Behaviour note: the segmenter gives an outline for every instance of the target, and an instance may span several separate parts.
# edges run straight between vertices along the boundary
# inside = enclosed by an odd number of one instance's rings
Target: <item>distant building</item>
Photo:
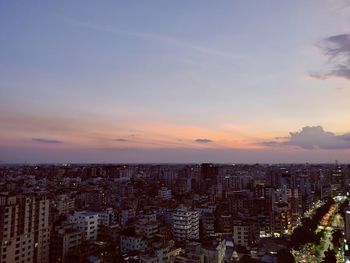
[[[249,242],[250,227],[249,224],[242,222],[244,221],[239,220],[235,220],[233,223],[233,237],[234,243],[235,245],[248,246]]]
[[[148,222],[143,220],[139,220],[138,223],[135,224],[135,232],[140,235],[142,235],[147,238],[147,239],[152,238],[158,233],[158,222],[156,221],[152,221]]]
[[[158,191],[158,197],[164,200],[168,200],[172,199],[172,191],[166,187],[161,187]]]
[[[52,201],[53,207],[57,209],[58,216],[59,215],[67,215],[73,211],[74,211],[75,207],[75,198],[72,197],[67,194],[61,194],[63,195],[59,195]]]
[[[194,242],[192,241],[187,243],[186,246],[185,253],[180,254],[180,255],[175,257],[174,262],[179,263],[195,262],[202,263],[225,263],[226,242],[225,240],[215,239],[207,240],[201,242]]]
[[[203,237],[209,237],[214,235],[215,233],[215,218],[214,214],[210,213],[204,213],[202,217],[202,227]]]
[[[135,218],[136,213],[135,210],[136,209],[130,208],[126,209],[121,210],[120,217],[120,224],[123,226],[125,226],[129,220]]]
[[[85,240],[95,240],[97,239],[98,227],[98,213],[85,211],[77,211],[72,215],[70,217],[70,222],[73,223],[75,229],[81,231]]]
[[[116,224],[116,220],[115,215],[113,208],[108,208],[103,211],[98,212],[98,225],[102,225],[107,226],[115,225]]]
[[[173,262],[174,258],[179,255],[182,249],[176,247],[174,241],[172,240],[168,240],[170,241],[157,242],[153,242],[151,248],[152,252],[141,255],[140,260],[141,263],[162,263]]]
[[[172,216],[173,230],[173,234],[176,240],[188,240],[195,239],[193,240],[199,239],[199,215],[198,211],[195,211],[188,208],[189,207],[180,206],[180,207],[173,211]]]
[[[121,233],[120,240],[120,244],[121,252],[126,253],[124,252],[136,251],[140,251],[138,252],[145,251],[148,247],[148,243],[147,239],[143,236],[136,233],[134,229],[135,228],[127,228]]]
[[[201,254],[205,255],[204,256],[204,262],[217,263],[223,263],[225,262],[226,242],[223,238],[223,240],[215,240],[215,239],[210,241],[204,242],[202,242],[201,250]]]

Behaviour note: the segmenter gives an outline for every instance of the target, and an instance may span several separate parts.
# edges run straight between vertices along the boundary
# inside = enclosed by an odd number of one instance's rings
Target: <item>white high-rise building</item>
[[[77,229],[82,233],[85,240],[96,240],[97,238],[98,226],[98,220],[99,218],[98,213],[85,211],[75,211],[73,215],[71,216],[70,217],[70,222],[73,223],[75,229]]]
[[[183,206],[181,206],[172,212],[172,228],[174,237],[178,240],[199,239],[199,212]]]

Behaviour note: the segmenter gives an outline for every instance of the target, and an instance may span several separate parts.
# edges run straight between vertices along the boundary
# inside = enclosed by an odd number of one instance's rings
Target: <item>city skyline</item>
[[[289,162],[348,162],[350,154],[350,124],[347,120],[350,113],[349,101],[350,95],[350,2],[346,0],[305,1],[231,2],[215,3],[208,1],[173,2],[153,1],[138,3],[108,1],[101,3],[83,1],[52,3],[27,2],[1,2],[0,8],[0,162],[187,162],[245,162],[249,163],[262,162],[270,163]]]

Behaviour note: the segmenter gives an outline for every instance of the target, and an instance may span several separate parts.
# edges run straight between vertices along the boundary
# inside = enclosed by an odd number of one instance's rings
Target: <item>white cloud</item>
[[[263,142],[263,145],[271,147],[276,146],[283,146],[287,145],[296,146],[306,149],[350,149],[350,132],[342,135],[335,135],[334,133],[326,131],[320,126],[307,126],[303,127],[301,131],[291,132],[289,137],[287,137],[287,140],[282,142],[275,141],[271,141]]]

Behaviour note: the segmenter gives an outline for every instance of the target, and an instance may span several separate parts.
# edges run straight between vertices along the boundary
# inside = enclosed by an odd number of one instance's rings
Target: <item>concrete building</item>
[[[103,211],[99,212],[98,213],[98,224],[100,225],[109,226],[114,225],[116,224],[116,220],[115,215],[113,208],[108,208]]]
[[[151,247],[152,252],[141,255],[140,260],[141,263],[162,263],[173,262],[174,258],[179,255],[182,250],[182,249],[175,246],[175,242],[172,240],[168,240],[170,241],[166,241],[160,242],[162,241],[154,242],[152,243],[150,249]]]
[[[135,230],[136,234],[141,235],[147,238],[148,239],[153,238],[158,232],[158,223],[155,218],[145,215],[140,217],[135,225]]]
[[[249,242],[249,240],[250,226],[242,221],[240,220],[234,220],[233,225],[233,237],[234,243],[235,245],[248,246]]]
[[[210,241],[202,243],[201,252],[202,255],[204,255],[204,262],[217,263],[223,263],[225,262],[226,242],[223,238],[223,240],[215,240],[215,239]]]
[[[56,208],[59,215],[67,215],[73,211],[74,211],[75,207],[75,198],[72,197],[67,194],[61,194],[63,195],[58,195],[52,202],[54,208]]]
[[[202,231],[203,237],[209,237],[214,235],[215,233],[215,218],[214,214],[210,213],[205,213],[202,217]]]
[[[346,240],[350,240],[350,207],[347,207],[345,210],[345,237]]]
[[[136,209],[130,208],[126,209],[121,210],[120,215],[120,224],[123,226],[125,226],[129,220],[135,218],[136,213],[135,210]]]
[[[135,251],[140,251],[138,252],[144,251],[148,248],[148,244],[147,240],[144,236],[136,234],[135,230],[132,228],[128,228],[123,231],[120,237],[120,246],[121,252],[126,253],[126,252]]]
[[[232,232],[232,215],[227,213],[224,213],[220,215],[218,219],[219,223],[219,229],[221,233],[226,234],[231,234]]]
[[[50,251],[50,262],[66,262],[66,257],[69,251],[71,251],[81,245],[83,241],[83,233],[78,230],[74,229],[72,224],[66,224],[55,227],[51,238]]]
[[[146,222],[148,223],[141,222],[137,222],[139,223],[135,224],[135,230],[137,234],[142,235],[148,239],[153,238],[158,232],[158,223],[156,222]]]
[[[163,200],[168,200],[172,199],[172,191],[166,187],[161,187],[158,191],[158,197],[162,199]]]
[[[42,263],[49,262],[49,247],[50,237],[49,214],[49,208],[50,204],[49,200],[44,197],[33,195],[19,195],[15,196],[1,195],[0,200],[0,262],[4,263],[23,262],[29,263],[33,262]]]
[[[199,239],[199,215],[198,211],[195,211],[188,208],[189,207],[180,206],[180,207],[174,210],[172,214],[172,228],[175,239],[180,240],[194,239]]]
[[[76,229],[82,232],[84,241],[85,240],[95,240],[97,239],[98,227],[98,213],[85,211],[75,211],[73,215],[70,216],[70,221],[73,225],[74,229]]]

